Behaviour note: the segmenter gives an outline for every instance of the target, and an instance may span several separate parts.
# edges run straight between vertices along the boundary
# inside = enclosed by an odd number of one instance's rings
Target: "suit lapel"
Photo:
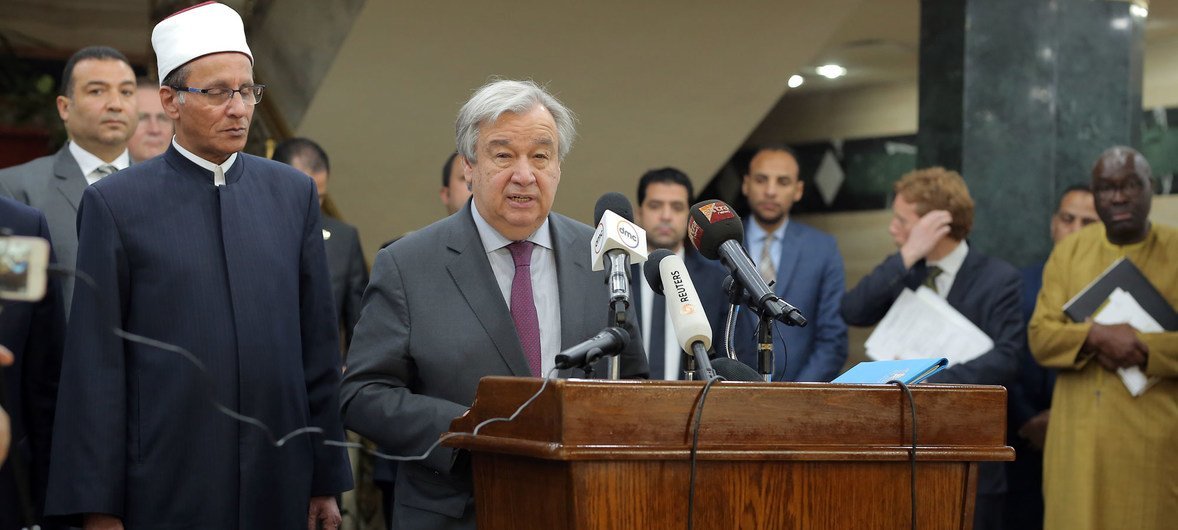
[[[634,314],[634,320],[640,327],[642,320],[642,283],[645,281],[642,270],[642,265],[635,264],[631,266],[631,309]]]
[[[980,264],[981,256],[971,248],[970,248],[962,265],[955,276],[946,300],[954,308],[961,307],[967,294],[971,289],[971,285],[974,279],[977,275],[973,272]]]
[[[776,273],[776,284],[773,289],[778,296],[785,297],[786,291],[794,275],[794,271],[800,256],[801,238],[799,234],[799,228],[796,221],[791,221],[786,227],[782,240],[780,257]]]
[[[56,154],[54,165],[54,178],[51,185],[61,193],[72,208],[76,212],[87,183],[77,162],[69,151],[68,143]]]
[[[530,377],[530,371],[506,303],[503,299],[474,223],[468,203],[467,207],[452,219],[451,228],[447,237],[447,247],[456,254],[447,266],[448,272],[489,337],[491,342],[513,375]]]
[[[598,307],[596,316],[600,321],[597,327],[591,326],[594,315],[590,309],[588,301],[598,299],[594,297],[577,296],[585,291],[587,271],[583,254],[589,252],[588,241],[578,246],[574,231],[568,221],[557,215],[549,215],[550,226],[557,272],[560,311],[561,333],[561,350],[565,349],[589,338],[583,328],[592,328],[594,332],[606,323]],[[578,260],[578,252],[583,253]]]

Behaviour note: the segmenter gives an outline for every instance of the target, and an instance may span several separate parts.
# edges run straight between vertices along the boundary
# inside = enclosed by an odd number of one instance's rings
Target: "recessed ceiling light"
[[[846,68],[836,64],[826,64],[816,68],[816,73],[829,79],[835,79],[844,76],[847,72]]]
[[[804,83],[804,77],[800,75],[796,74],[791,76],[788,80],[787,84],[789,88],[796,88],[800,86]]]

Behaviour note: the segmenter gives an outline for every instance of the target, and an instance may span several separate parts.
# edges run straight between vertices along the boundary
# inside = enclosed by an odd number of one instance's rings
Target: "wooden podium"
[[[763,529],[910,529],[910,408],[905,394],[896,386],[725,382],[713,386],[705,402],[699,437],[694,515],[695,528],[702,530]],[[555,380],[515,421],[488,424],[475,436],[463,434],[444,443],[471,451],[478,526],[480,530],[521,529],[686,529],[690,473],[691,421],[703,382]],[[919,529],[971,529],[978,461],[1013,460],[1014,450],[1005,445],[1006,393],[1003,387],[923,384],[911,387],[917,413],[917,516]],[[452,421],[451,432],[469,433],[484,419],[508,416],[540,388],[540,378],[486,377],[480,383],[474,405],[467,414]]]

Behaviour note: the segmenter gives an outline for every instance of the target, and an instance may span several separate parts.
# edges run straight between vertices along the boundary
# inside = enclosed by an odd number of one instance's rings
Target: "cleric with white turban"
[[[86,189],[78,211],[79,244],[77,268],[94,279],[95,289],[79,285],[75,292],[62,369],[46,514],[86,528],[251,529],[338,528],[340,519],[334,496],[352,486],[345,450],[323,442],[343,439],[338,400],[340,365],[337,333],[321,234],[316,189],[310,178],[289,166],[244,153],[253,112],[265,89],[257,82],[240,15],[223,4],[208,2],[172,15],[157,25],[151,38],[161,76],[160,102],[175,124],[175,136],[167,153],[107,177]],[[113,327],[160,342],[131,341],[111,332]],[[305,431],[279,445],[275,441],[294,431]],[[264,428],[227,412],[258,420]]]

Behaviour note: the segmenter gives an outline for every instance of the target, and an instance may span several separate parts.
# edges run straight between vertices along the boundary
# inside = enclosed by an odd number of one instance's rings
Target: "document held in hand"
[[[920,383],[946,366],[949,362],[944,357],[933,359],[916,359],[862,362],[856,365],[832,381],[832,383],[842,383],[885,384],[891,381],[899,381],[908,385]]]
[[[951,366],[969,361],[993,349],[994,344],[991,338],[934,292],[926,287],[920,287],[916,292],[906,288],[892,305],[865,343],[867,357],[875,360],[921,359],[945,357]]]
[[[1141,333],[1158,333],[1164,331],[1178,331],[1178,315],[1165,299],[1130,260],[1122,258],[1115,262],[1101,275],[1065,304],[1064,313],[1074,321],[1081,322],[1092,316],[1094,322],[1102,325],[1129,324]],[[1158,380],[1147,377],[1138,366],[1118,369],[1118,374],[1132,396],[1139,396]]]

